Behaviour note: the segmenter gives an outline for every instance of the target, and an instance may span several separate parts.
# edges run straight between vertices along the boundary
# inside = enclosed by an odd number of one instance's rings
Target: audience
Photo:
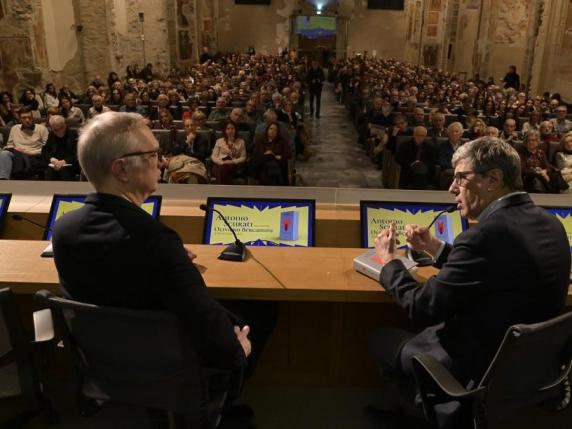
[[[216,141],[211,158],[213,163],[212,170],[217,184],[232,184],[236,176],[238,167],[242,167],[246,160],[246,151],[245,142],[236,135],[238,134],[237,125],[233,122],[229,120],[225,124],[223,130],[223,136]]]
[[[46,143],[42,148],[41,155],[43,159],[44,163],[47,167],[44,172],[44,178],[47,180],[67,180],[65,181],[77,180],[80,170],[77,158],[77,146],[78,134],[76,130],[68,127],[64,117],[60,115],[52,115],[49,120],[50,129]]]
[[[264,138],[257,140],[254,150],[252,164],[253,175],[255,175],[261,185],[285,186],[289,184],[288,175],[288,161],[292,155],[290,144],[280,136],[279,131],[278,123],[274,122],[267,125]]]

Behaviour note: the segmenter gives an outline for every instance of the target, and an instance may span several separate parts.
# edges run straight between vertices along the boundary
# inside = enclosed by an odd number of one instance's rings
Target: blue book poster
[[[454,240],[454,235],[450,217],[447,215],[441,215],[437,220],[434,227],[435,229],[435,236],[439,239],[448,243],[452,244]]]
[[[299,213],[296,211],[287,211],[281,213],[280,222],[280,239],[283,240],[294,241],[298,240],[299,222]]]

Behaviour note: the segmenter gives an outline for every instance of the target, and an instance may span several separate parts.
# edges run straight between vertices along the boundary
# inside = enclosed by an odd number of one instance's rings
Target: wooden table
[[[244,263],[217,260],[223,246],[193,245],[192,249],[198,256],[195,262],[206,269],[203,273],[206,282],[215,297],[222,298],[240,298],[291,301],[357,302],[391,302],[391,297],[377,282],[352,270],[352,261],[354,257],[364,252],[364,249],[348,248],[296,248],[274,247],[248,247],[249,256]],[[44,241],[0,240],[0,287],[11,287],[16,294],[31,294],[40,289],[48,289],[55,293],[59,292],[58,279],[53,258],[43,258],[39,256],[48,243]],[[430,268],[424,268],[419,270],[421,277],[426,277],[437,270]]]

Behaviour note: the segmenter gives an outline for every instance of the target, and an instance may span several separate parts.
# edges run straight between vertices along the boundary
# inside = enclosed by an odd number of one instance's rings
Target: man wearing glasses
[[[83,171],[96,190],[86,198],[86,204],[81,208],[62,216],[54,228],[53,239],[54,256],[62,290],[65,296],[74,300],[99,305],[137,309],[170,311],[178,316],[205,366],[231,371],[245,366],[251,350],[248,326],[242,326],[233,315],[209,295],[201,274],[192,262],[194,255],[183,244],[177,233],[149,216],[140,206],[156,189],[162,161],[158,142],[139,114],[108,112],[97,116],[84,127],[78,142],[78,158]]]
[[[533,203],[528,194],[522,191],[519,155],[509,144],[496,138],[484,137],[459,147],[453,156],[454,178],[449,189],[462,216],[478,223],[459,235],[452,246],[437,239],[424,226],[406,225],[407,244],[414,249],[425,251],[433,255],[440,272],[422,285],[416,282],[398,258],[394,225],[379,234],[376,240],[377,254],[386,263],[381,272],[380,281],[416,324],[424,329],[418,335],[394,328],[381,328],[371,338],[370,347],[378,365],[384,372],[396,375],[403,394],[403,404],[411,413],[420,412],[421,404],[413,374],[412,357],[421,353],[429,354],[450,371],[466,387],[476,387],[490,363],[508,327],[513,324],[541,322],[556,316],[563,310],[568,290],[570,262],[570,250],[566,234],[560,222]],[[472,411],[456,402],[440,404],[435,410],[442,428],[468,427]]]
[[[567,107],[564,105],[560,105],[554,110],[556,118],[550,119],[554,126],[555,133],[561,136],[572,130],[572,121],[566,119],[567,111]]]

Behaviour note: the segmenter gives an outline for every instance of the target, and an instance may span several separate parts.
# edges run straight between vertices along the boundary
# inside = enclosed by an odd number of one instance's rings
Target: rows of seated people
[[[448,189],[452,181],[451,159],[457,147],[466,141],[487,135],[501,138],[513,145],[519,152],[522,162],[523,183],[527,191],[555,193],[571,191],[572,155],[571,135],[572,123],[567,107],[558,94],[545,94],[531,98],[524,93],[495,84],[492,78],[485,82],[477,78],[465,81],[445,71],[394,61],[359,57],[335,62],[334,77],[339,100],[345,103],[351,113],[359,135],[358,141],[382,171],[383,186],[390,188],[419,189]]]
[[[82,95],[77,95],[64,85],[57,93],[53,84],[48,84],[43,93],[38,94],[32,89],[26,89],[17,103],[8,91],[0,92],[0,179],[76,180],[81,174],[77,158],[77,130],[88,120],[110,110],[143,114],[159,142],[164,159],[163,181],[175,183],[216,183],[220,184],[249,183],[268,185],[287,185],[292,183],[295,156],[307,156],[308,135],[304,127],[304,81],[307,63],[276,56],[229,55],[221,57],[215,62],[194,66],[183,73],[175,69],[165,78],[154,76],[149,80],[126,77],[122,81],[114,71],[109,74],[107,85],[97,76]]]

